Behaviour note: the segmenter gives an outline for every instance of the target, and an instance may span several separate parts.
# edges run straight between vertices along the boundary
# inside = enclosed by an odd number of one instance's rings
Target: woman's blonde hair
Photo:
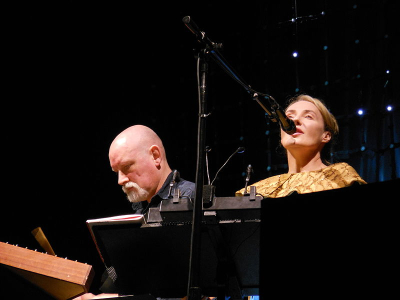
[[[330,164],[330,159],[333,146],[336,142],[336,138],[339,132],[339,127],[336,118],[331,114],[322,100],[315,98],[305,94],[301,94],[289,99],[285,111],[286,111],[289,106],[299,101],[307,101],[314,104],[320,112],[323,118],[325,130],[331,133],[331,139],[328,143],[330,147],[326,147],[327,145],[324,146],[321,152],[321,158],[325,164]]]

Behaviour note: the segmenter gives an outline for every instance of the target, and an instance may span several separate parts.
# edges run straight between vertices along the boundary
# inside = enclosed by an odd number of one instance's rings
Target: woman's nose
[[[295,124],[296,125],[300,125],[301,123],[299,118],[297,117],[293,117],[292,119]]]

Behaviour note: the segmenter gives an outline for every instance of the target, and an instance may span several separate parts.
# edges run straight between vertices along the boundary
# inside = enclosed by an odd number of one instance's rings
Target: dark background
[[[188,14],[213,41],[224,43],[223,56],[255,90],[270,94],[282,105],[294,94],[306,93],[324,100],[339,122],[340,136],[331,160],[349,162],[367,182],[385,181],[400,177],[399,120],[399,82],[398,11],[394,1],[225,1],[139,3],[84,3],[73,1],[49,4],[18,4],[3,11],[8,16],[3,43],[3,95],[2,99],[3,141],[3,173],[0,240],[31,248],[38,248],[29,231],[41,225],[57,255],[94,265],[98,276],[104,270],[85,224],[86,219],[130,213],[130,205],[118,185],[116,176],[108,165],[108,147],[114,137],[125,128],[134,124],[144,124],[154,129],[164,141],[170,166],[179,170],[184,179],[195,181],[198,114],[195,49],[198,45],[193,34],[182,24],[182,18]],[[212,149],[208,156],[211,179],[229,156],[241,145],[247,151],[234,157],[215,181],[217,196],[230,196],[244,185],[244,173],[249,163],[254,167],[252,182],[287,171],[286,159],[276,151],[279,138],[277,125],[269,123],[263,111],[244,90],[222,71],[214,62],[210,60],[208,106],[211,115],[207,120],[207,143]],[[363,117],[356,114],[359,108],[366,109]],[[385,108],[390,104],[394,108],[390,113]],[[293,51],[298,51],[298,58],[292,56]]]

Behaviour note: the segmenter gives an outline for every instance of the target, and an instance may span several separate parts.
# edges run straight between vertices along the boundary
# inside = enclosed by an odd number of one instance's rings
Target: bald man
[[[112,142],[109,149],[109,159],[112,170],[118,174],[118,183],[126,194],[129,201],[132,202],[132,206],[134,213],[145,214],[150,207],[154,207],[159,205],[163,199],[167,199],[170,194],[170,185],[175,177],[175,182],[173,188],[178,188],[182,197],[194,198],[195,190],[195,183],[179,178],[179,174],[176,170],[172,171],[167,161],[165,150],[162,142],[158,135],[150,128],[142,125],[134,125],[121,132]],[[118,296],[118,290],[113,283],[111,277],[107,277],[103,283],[99,290],[108,294],[95,295],[88,293],[72,300],[82,300],[112,297]]]
[[[170,194],[169,185],[175,176],[175,183],[174,188],[178,188],[182,197],[194,198],[195,188],[195,183],[179,178],[179,174],[176,170],[172,171],[168,163],[164,147],[162,142],[158,135],[150,128],[142,125],[134,125],[121,132],[113,141],[109,150],[109,159],[112,170],[118,174],[118,183],[126,194],[129,201],[132,202],[132,207],[135,213],[145,214],[149,207],[157,206],[163,199],[167,199]]]

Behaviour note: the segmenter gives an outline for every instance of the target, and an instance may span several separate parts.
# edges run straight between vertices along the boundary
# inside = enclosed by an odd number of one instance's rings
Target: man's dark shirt
[[[157,194],[153,196],[150,203],[144,201],[132,204],[133,213],[138,214],[145,214],[150,207],[156,207],[160,204],[163,199],[168,199],[169,196],[171,196],[170,191],[170,184],[173,179],[175,171],[178,173],[175,177],[175,183],[172,188],[172,195],[174,189],[179,188],[181,197],[188,197],[194,200],[195,194],[195,183],[188,181],[184,179],[180,178],[178,170],[174,170],[168,176],[166,180],[161,188],[157,193]]]

